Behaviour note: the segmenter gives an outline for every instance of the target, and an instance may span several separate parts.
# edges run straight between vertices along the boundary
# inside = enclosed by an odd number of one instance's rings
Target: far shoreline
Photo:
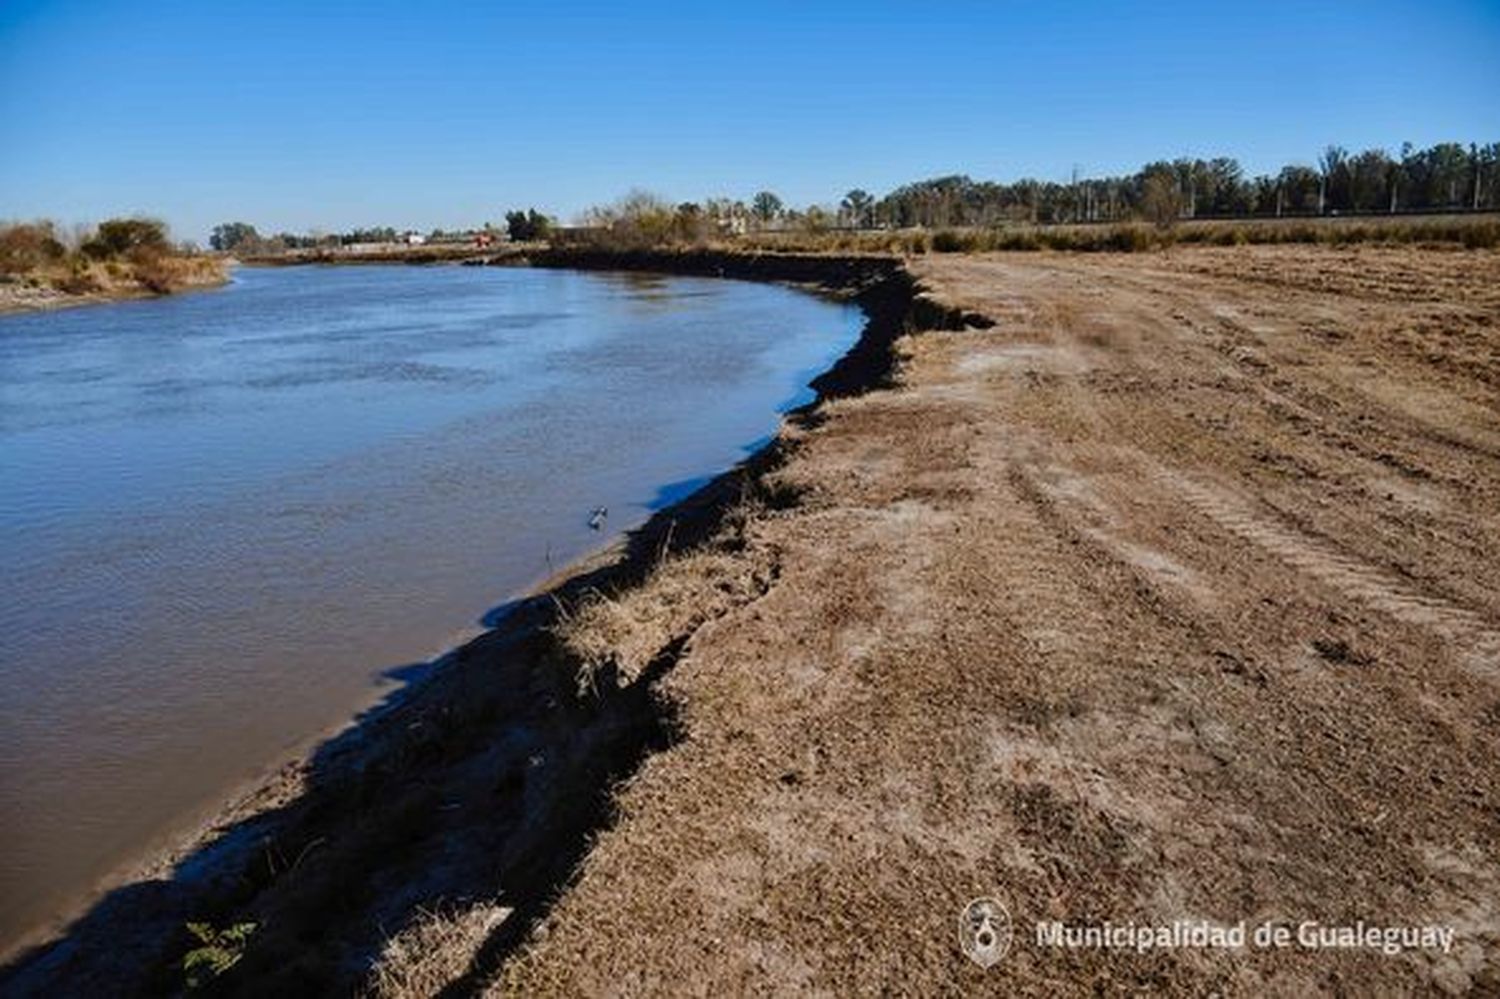
[[[89,292],[73,293],[50,287],[24,286],[17,282],[0,284],[0,317],[23,315],[81,307],[168,298],[190,293],[217,290],[233,282],[232,272],[237,260],[217,261],[218,266],[212,274],[192,277],[164,292],[153,291],[133,282]]]

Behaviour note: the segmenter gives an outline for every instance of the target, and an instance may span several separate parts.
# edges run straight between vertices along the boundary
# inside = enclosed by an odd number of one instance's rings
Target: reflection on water
[[[383,672],[428,659],[497,614],[509,597],[602,540],[586,526],[589,509],[608,506],[610,530],[627,529],[737,459],[775,427],[775,407],[807,400],[805,382],[851,344],[859,326],[856,312],[776,287],[710,280],[480,268],[364,268],[243,271],[225,292],[0,319],[0,547],[6,581],[0,615],[0,944],[54,911],[70,896],[223,793],[374,698]]]

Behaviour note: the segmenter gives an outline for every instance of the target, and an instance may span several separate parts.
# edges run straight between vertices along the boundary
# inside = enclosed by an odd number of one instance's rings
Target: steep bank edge
[[[641,675],[578,695],[577,664],[563,657],[550,631],[564,608],[601,589],[616,591],[638,584],[662,555],[715,543],[734,507],[752,494],[777,504],[795,500],[767,495],[764,477],[787,457],[780,438],[626,538],[615,562],[578,573],[516,606],[498,627],[446,656],[430,673],[230,809],[191,845],[173,855],[164,875],[110,891],[60,939],[24,954],[0,974],[0,992],[30,994],[101,985],[112,991],[172,991],[181,983],[180,960],[193,945],[182,926],[190,918],[222,927],[250,921],[260,925],[242,962],[215,984],[227,992],[262,992],[266,987],[344,989],[359,979],[383,938],[435,899],[502,893],[515,911],[482,950],[484,967],[497,964],[545,912],[586,852],[591,834],[609,821],[610,788],[674,738],[673,708],[653,690],[692,633],[672,636]],[[988,325],[982,317],[946,309],[925,298],[913,277],[894,258],[727,254],[695,251],[613,254],[560,249],[532,259],[535,266],[730,277],[807,285],[859,302],[869,319],[856,345],[813,385],[819,399],[788,418],[812,426],[821,401],[888,384],[893,366],[892,343],[907,329]]]

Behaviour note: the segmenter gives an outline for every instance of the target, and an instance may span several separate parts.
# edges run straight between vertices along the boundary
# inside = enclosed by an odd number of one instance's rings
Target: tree
[[[1224,215],[1248,213],[1253,195],[1251,186],[1244,180],[1242,168],[1234,158],[1218,157],[1209,161],[1206,165],[1208,188],[1205,192],[1206,207],[1213,213]]]
[[[210,238],[210,246],[214,251],[231,252],[242,247],[251,248],[260,243],[262,239],[254,226],[244,222],[234,222],[217,225],[212,231]]]
[[[763,224],[767,224],[779,216],[783,210],[783,202],[776,194],[770,191],[759,191],[752,199],[751,212]]]
[[[801,222],[803,228],[809,233],[817,234],[827,231],[831,222],[831,214],[825,209],[817,205],[811,205],[802,213]]]
[[[1282,193],[1278,177],[1258,176],[1250,183],[1252,210],[1255,214],[1266,215],[1279,215],[1282,209]]]
[[[1431,205],[1447,208],[1462,205],[1470,178],[1468,155],[1463,146],[1457,143],[1448,142],[1435,145],[1426,154],[1431,164]]]
[[[1175,224],[1182,211],[1183,198],[1177,173],[1170,165],[1164,165],[1151,169],[1144,175],[1142,183],[1141,210],[1144,217],[1160,228],[1168,228]]]
[[[1348,180],[1348,153],[1344,148],[1336,145],[1329,145],[1319,158],[1320,176],[1319,201],[1318,210],[1320,214],[1352,207],[1352,194]]]
[[[1478,208],[1491,208],[1500,207],[1500,143],[1491,143],[1477,148],[1474,153],[1475,189],[1474,205]]]
[[[856,188],[847,193],[841,203],[841,208],[849,223],[857,227],[868,227],[872,222],[874,199],[870,194],[862,189]]]
[[[335,237],[335,243],[346,246],[369,243],[374,244],[397,243],[401,237],[392,226],[380,227],[357,228]]]
[[[690,243],[701,241],[709,235],[713,227],[712,221],[697,202],[684,202],[677,205],[674,211],[673,226],[673,236],[680,241]]]
[[[511,240],[521,242],[544,240],[550,235],[553,224],[550,218],[532,208],[526,211],[517,210],[506,213],[507,230]]]
[[[111,219],[100,223],[93,236],[79,248],[87,256],[100,260],[110,257],[121,257],[133,253],[165,253],[172,248],[168,241],[166,224],[153,219],[130,218],[126,219]]]
[[[1289,212],[1300,213],[1312,212],[1318,209],[1322,190],[1322,178],[1318,172],[1307,166],[1292,165],[1283,168],[1279,176],[1284,210]]]
[[[62,260],[66,253],[66,248],[57,237],[54,224],[49,221],[39,221],[34,223],[0,224],[0,274],[24,273],[37,267]]]
[[[1392,200],[1393,173],[1396,167],[1384,150],[1369,149],[1353,157],[1347,164],[1350,181],[1351,208],[1360,211],[1372,211],[1388,207]]]
[[[652,192],[634,189],[611,204],[590,208],[585,214],[585,220],[596,240],[617,249],[639,249],[670,244],[682,230],[679,221],[687,222],[670,202]]]

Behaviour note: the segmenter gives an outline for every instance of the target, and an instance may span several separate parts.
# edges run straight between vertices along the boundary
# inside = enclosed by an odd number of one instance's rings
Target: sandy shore
[[[775,444],[461,650],[398,706],[317,751],[227,815],[174,873],[111,894],[61,943],[10,969],[7,987],[42,992],[108,983],[164,991],[180,981],[184,918],[259,925],[243,958],[220,982],[229,993],[365,987],[390,996],[488,988],[516,994],[689,991],[1138,991],[1239,994],[1494,989],[1500,952],[1500,441],[1500,255],[1493,252],[1254,247],[1133,255],[930,256],[903,273],[887,261],[638,255],[615,264],[813,282],[859,294],[872,320],[861,343],[820,385],[825,398],[789,422]],[[1159,949],[1143,954],[1039,946],[1034,924],[1249,922],[1447,926],[1449,949]],[[1001,964],[984,971],[958,951],[958,913],[978,895],[1003,901],[1017,934]]]

